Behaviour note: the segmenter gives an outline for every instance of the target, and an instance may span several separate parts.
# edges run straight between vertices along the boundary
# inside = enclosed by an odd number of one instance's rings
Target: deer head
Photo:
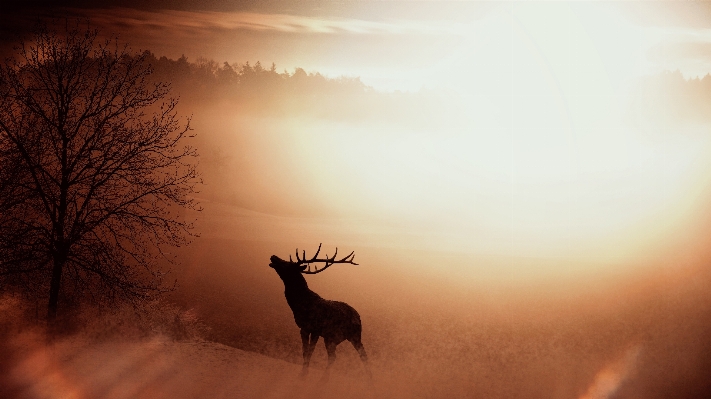
[[[331,258],[327,255],[323,258],[318,258],[321,247],[320,243],[315,255],[311,258],[307,260],[305,250],[300,257],[298,249],[296,249],[296,262],[290,256],[288,261],[282,259],[275,255],[271,255],[269,266],[275,269],[279,274],[291,272],[298,272],[302,274],[314,274],[322,272],[334,264],[341,263],[345,263],[357,265],[354,261],[354,251],[348,255],[340,259],[336,259],[338,249],[336,248],[335,252]],[[323,267],[318,268],[318,264],[323,264]],[[310,268],[314,266],[313,270]]]

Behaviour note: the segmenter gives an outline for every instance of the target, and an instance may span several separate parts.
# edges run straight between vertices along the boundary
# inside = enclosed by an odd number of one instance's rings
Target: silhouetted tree
[[[239,75],[228,62],[224,62],[223,67],[218,69],[216,73],[217,81],[222,84],[232,84],[238,81]]]
[[[56,318],[60,292],[68,291],[98,300],[136,300],[164,290],[163,275],[158,263],[166,257],[163,249],[188,243],[192,236],[192,225],[181,213],[183,208],[195,208],[196,204],[190,196],[199,180],[194,149],[184,144],[190,123],[180,123],[175,110],[178,101],[168,97],[169,84],[148,82],[150,67],[144,60],[145,55],[131,55],[114,41],[98,41],[96,31],[77,27],[59,33],[45,26],[37,28],[30,42],[17,47],[15,57],[0,67],[0,232],[0,273],[4,283],[48,295],[48,321]]]

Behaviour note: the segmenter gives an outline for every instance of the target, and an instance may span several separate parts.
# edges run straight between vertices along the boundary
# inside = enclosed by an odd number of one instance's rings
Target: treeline
[[[293,72],[284,71],[279,72],[275,63],[266,68],[258,61],[252,65],[248,62],[236,64],[222,63],[202,58],[192,61],[183,56],[176,60],[157,56],[147,50],[141,55],[153,70],[152,79],[158,82],[170,82],[174,95],[179,95],[182,103],[186,103],[190,106],[209,106],[217,102],[228,102],[235,105],[235,112],[253,115],[269,114],[281,116],[292,116],[344,120],[355,123],[381,121],[411,124],[421,126],[447,114],[447,106],[442,100],[444,96],[433,92],[404,93],[400,92],[388,93],[376,90],[362,82],[359,77],[328,77],[316,72],[307,72],[301,68],[295,68]]]
[[[146,51],[140,55],[153,69],[152,80],[170,83],[174,95],[180,96],[182,102],[192,107],[211,106],[217,102],[232,104],[235,113],[254,115],[275,115],[281,117],[298,117],[327,119],[355,123],[387,122],[419,128],[447,125],[454,126],[476,126],[477,110],[472,108],[456,94],[438,91],[398,92],[390,93],[379,91],[368,86],[357,77],[328,77],[316,72],[307,72],[301,68],[279,72],[275,63],[265,67],[261,62],[233,64],[200,58],[192,62],[184,56],[175,60]],[[711,74],[700,78],[686,79],[679,71],[665,72],[640,79],[631,97],[629,117],[651,123],[669,122],[704,123],[711,120]]]
[[[275,63],[266,68],[258,61],[252,65],[248,62],[240,64],[219,63],[215,61],[201,58],[191,63],[184,55],[176,60],[165,57],[158,58],[149,52],[142,54],[153,69],[152,80],[163,82],[170,82],[174,93],[180,95],[181,99],[191,105],[208,105],[215,101],[228,101],[238,106],[235,110],[252,114],[292,114],[329,116],[334,117],[344,113],[331,105],[335,103],[342,104],[347,103],[351,107],[360,102],[369,102],[361,97],[371,95],[377,96],[374,90],[362,83],[359,78],[345,77],[329,78],[319,73],[307,73],[303,68],[296,68],[292,74],[286,71],[278,72]]]
[[[280,73],[273,62],[269,68],[264,68],[258,60],[253,66],[248,62],[241,64],[219,63],[213,60],[199,58],[194,62],[190,62],[185,55],[175,60],[163,56],[158,58],[152,53],[148,51],[143,54],[145,60],[154,68],[154,78],[161,81],[172,82],[180,89],[189,88],[192,92],[191,96],[198,94],[206,95],[223,94],[231,94],[235,96],[246,94],[275,94],[281,92],[297,92],[301,94],[313,93],[317,94],[340,94],[344,93],[355,94],[371,92],[371,88],[362,83],[358,77],[348,77],[328,78],[318,73],[307,73],[303,68],[296,68],[292,74],[286,71]]]

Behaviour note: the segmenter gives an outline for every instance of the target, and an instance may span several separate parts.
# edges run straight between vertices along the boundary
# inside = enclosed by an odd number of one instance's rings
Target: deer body
[[[333,258],[328,258],[327,266],[320,270],[313,272],[305,272],[304,261],[296,262],[282,260],[276,256],[272,256],[270,266],[275,269],[285,286],[285,295],[287,302],[293,313],[296,324],[300,329],[303,347],[303,361],[302,376],[307,374],[311,356],[319,338],[323,336],[328,356],[328,363],[323,379],[327,379],[329,370],[335,359],[336,346],[347,339],[358,352],[366,368],[366,372],[370,375],[367,363],[367,356],[361,341],[361,335],[362,327],[360,317],[357,311],[346,303],[324,299],[316,293],[310,290],[303,274],[312,274],[317,273],[334,263],[352,263],[352,256],[348,262],[347,257],[340,261],[335,261],[335,254]]]
[[[293,313],[296,324],[301,329],[317,335],[327,340],[332,340],[339,343],[352,337],[360,337],[361,331],[361,324],[360,317],[356,310],[346,303],[324,299],[306,287],[296,290],[285,287],[285,295],[287,302]]]

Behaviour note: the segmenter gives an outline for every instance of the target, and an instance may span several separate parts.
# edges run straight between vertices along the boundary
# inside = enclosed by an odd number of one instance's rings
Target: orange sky
[[[199,5],[166,1],[154,6],[119,0],[99,7],[77,2],[66,3],[65,13],[89,17],[92,23],[130,43],[133,49],[146,49],[175,59],[184,53],[191,61],[203,56],[218,61],[276,63],[278,70],[300,67],[332,76],[356,76],[379,91],[428,89],[447,112],[432,119],[438,122],[415,127],[403,121],[353,124],[324,119],[246,117],[228,109],[200,110],[193,126],[209,135],[219,131],[228,132],[219,148],[227,159],[243,157],[256,185],[239,187],[264,202],[289,202],[291,197],[256,187],[269,185],[298,190],[290,181],[295,175],[311,189],[319,206],[362,227],[394,229],[392,237],[411,236],[410,245],[490,255],[616,259],[620,262],[648,256],[648,248],[664,248],[696,232],[695,215],[702,211],[709,180],[709,140],[703,126],[648,123],[646,116],[630,112],[630,96],[640,77],[678,68],[689,78],[711,72],[709,21],[706,4],[640,4],[571,2],[401,3],[364,2],[335,4],[297,3],[204,2]],[[40,1],[34,10],[17,9],[15,20],[27,23],[36,12],[50,14]]]
[[[429,15],[423,11],[378,13],[377,5],[353,10],[298,12],[225,11],[104,9],[85,12],[101,25],[118,29],[138,47],[152,49],[156,54],[202,56],[218,60],[275,62],[280,70],[298,66],[332,76],[353,75],[379,90],[418,90],[423,87],[446,94],[443,101],[456,118],[440,118],[440,125],[414,128],[403,123],[353,125],[330,121],[280,118],[248,119],[225,110],[211,111],[203,130],[229,129],[259,132],[250,142],[250,152],[261,154],[250,166],[260,178],[293,193],[288,171],[296,171],[322,205],[347,219],[398,225],[391,237],[411,236],[409,245],[481,254],[532,257],[560,257],[618,263],[653,257],[649,249],[664,249],[697,231],[694,222],[709,181],[709,142],[703,128],[650,123],[629,114],[629,95],[640,77],[679,67],[688,76],[703,74],[705,29],[692,22],[684,25],[683,18],[659,20],[659,9],[641,10],[619,6],[584,3],[507,3],[464,5]],[[676,43],[698,43],[682,55],[665,50]]]

